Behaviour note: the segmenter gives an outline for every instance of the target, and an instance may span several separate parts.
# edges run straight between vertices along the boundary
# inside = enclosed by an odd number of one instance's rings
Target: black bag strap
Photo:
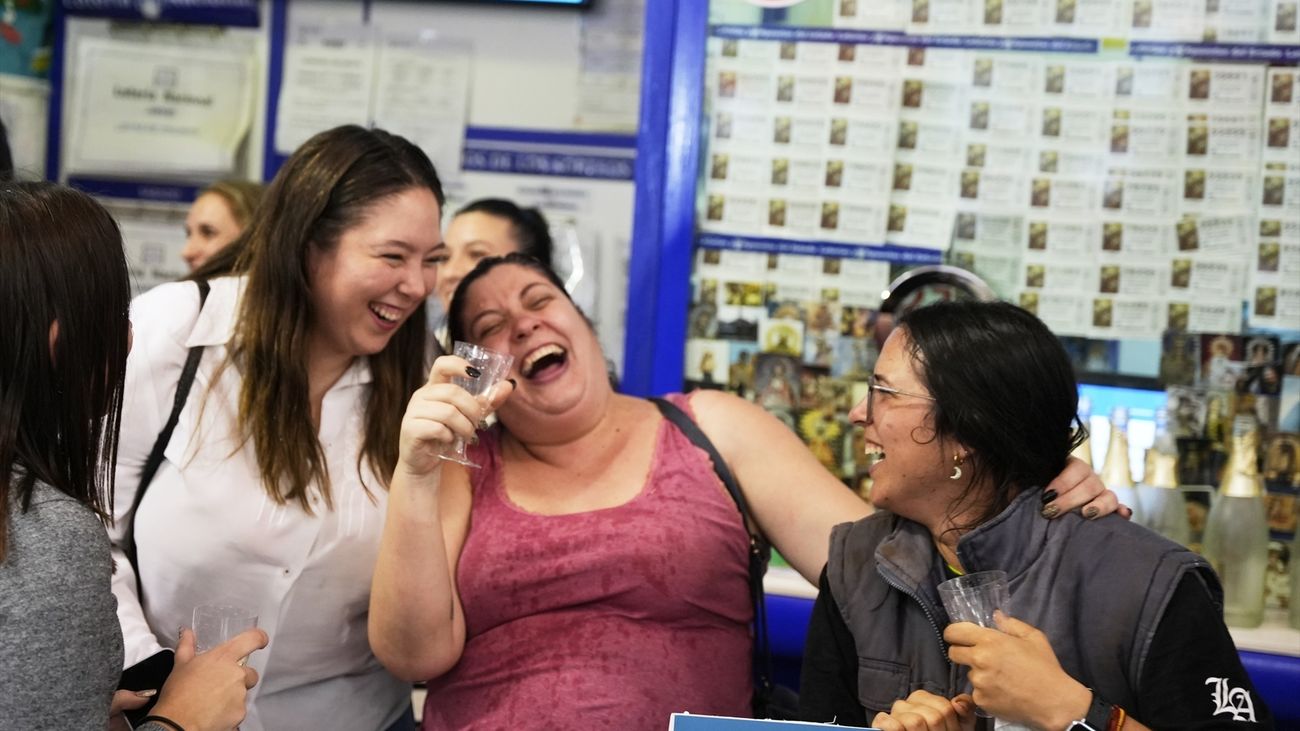
[[[663,398],[651,398],[663,416],[676,427],[696,446],[704,450],[710,458],[715,472],[730,494],[738,509],[750,538],[749,569],[750,594],[754,609],[755,639],[754,661],[757,687],[761,698],[764,702],[773,689],[773,669],[768,631],[763,580],[770,558],[771,546],[758,528],[739,485],[729,468],[709,439],[692,419],[678,406]]]
[[[163,461],[164,455],[192,387],[204,349],[201,344],[190,348],[179,379],[170,415],[157,437],[150,453],[142,469],[140,479],[133,499],[129,521],[125,534],[123,550],[135,572],[138,596],[143,596],[137,558],[137,550],[134,533],[136,514],[146,492]],[[195,280],[200,296],[200,314],[209,292],[209,283],[205,280]]]

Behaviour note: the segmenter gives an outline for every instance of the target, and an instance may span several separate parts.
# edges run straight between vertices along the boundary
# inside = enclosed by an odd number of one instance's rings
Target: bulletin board
[[[65,0],[56,7],[46,175],[98,195],[122,224],[136,291],[185,275],[180,252],[185,211],[201,187],[222,176],[269,181],[292,150],[312,133],[348,122],[381,127],[410,138],[434,160],[447,192],[449,211],[481,196],[503,196],[541,209],[554,226],[557,266],[595,322],[615,366],[621,363],[637,114],[644,0],[610,0],[583,10],[479,4],[309,0],[123,1]]]
[[[655,333],[656,349],[628,379],[646,394],[691,386],[730,388],[765,405],[805,438],[831,470],[851,480],[857,470],[845,445],[848,427],[834,418],[861,396],[877,347],[869,332],[881,290],[894,276],[918,264],[945,262],[979,273],[1003,297],[1032,310],[1068,341],[1102,345],[1099,369],[1113,369],[1129,344],[1146,354],[1154,377],[1163,336],[1300,330],[1300,47],[1292,3],[1072,0],[904,0],[897,2],[806,0],[777,9],[739,0],[717,0],[706,7],[680,2],[647,32],[647,93],[663,94],[663,110],[643,109],[632,297],[662,303],[637,325]]]

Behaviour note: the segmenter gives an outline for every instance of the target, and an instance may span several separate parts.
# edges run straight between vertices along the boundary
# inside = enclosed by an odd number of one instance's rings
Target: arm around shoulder
[[[811,583],[815,583],[827,557],[830,529],[836,524],[858,520],[870,513],[870,507],[818,462],[804,443],[786,426],[759,406],[724,392],[705,390],[692,393],[691,405],[699,425],[714,444],[735,475],[761,529],[783,557]]]

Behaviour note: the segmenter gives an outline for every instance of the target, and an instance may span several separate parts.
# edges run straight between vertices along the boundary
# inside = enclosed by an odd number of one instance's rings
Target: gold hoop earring
[[[954,460],[953,471],[949,478],[951,480],[960,480],[963,474],[961,467],[963,460],[960,454],[954,454]]]

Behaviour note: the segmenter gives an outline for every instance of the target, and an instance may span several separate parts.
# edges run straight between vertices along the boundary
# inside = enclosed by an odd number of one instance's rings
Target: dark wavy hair
[[[553,253],[554,246],[548,222],[537,208],[524,208],[509,200],[497,198],[486,198],[471,202],[457,211],[456,216],[476,212],[494,216],[510,222],[513,234],[517,242],[519,252],[531,256],[548,269],[552,267]]]
[[[441,183],[427,155],[408,140],[381,130],[348,125],[318,133],[297,149],[272,181],[241,240],[239,258],[234,271],[247,274],[247,283],[228,363],[238,364],[242,372],[239,419],[244,436],[254,443],[264,489],[277,503],[295,501],[310,513],[310,487],[315,484],[328,505],[333,506],[326,460],[310,415],[307,357],[308,334],[313,326],[329,327],[329,323],[317,323],[310,298],[309,253],[334,249],[344,232],[360,223],[372,206],[386,198],[413,189],[429,189],[441,208],[445,201]],[[426,316],[423,303],[394,334],[384,350],[368,357],[373,378],[364,415],[364,437],[360,456],[386,486],[397,461],[401,416],[411,395],[427,378]]]
[[[1072,450],[1086,438],[1087,429],[1077,416],[1077,385],[1069,358],[1057,337],[1035,315],[1006,302],[941,302],[914,310],[902,317],[897,325],[906,332],[918,374],[935,401],[931,411],[937,440],[958,442],[970,449],[966,467],[971,477],[968,487],[951,506],[952,516],[973,505],[987,503],[974,522],[956,529],[973,528],[1003,511],[1022,490],[1042,487],[1063,470]],[[991,485],[991,493],[976,493],[977,486]]]
[[[44,482],[90,508],[104,521],[111,514],[114,474],[130,327],[130,284],[118,226],[104,208],[83,193],[47,182],[0,183],[0,561],[6,554],[11,493],[22,511],[28,508],[36,481]],[[51,344],[51,325],[57,322],[57,339]]]

